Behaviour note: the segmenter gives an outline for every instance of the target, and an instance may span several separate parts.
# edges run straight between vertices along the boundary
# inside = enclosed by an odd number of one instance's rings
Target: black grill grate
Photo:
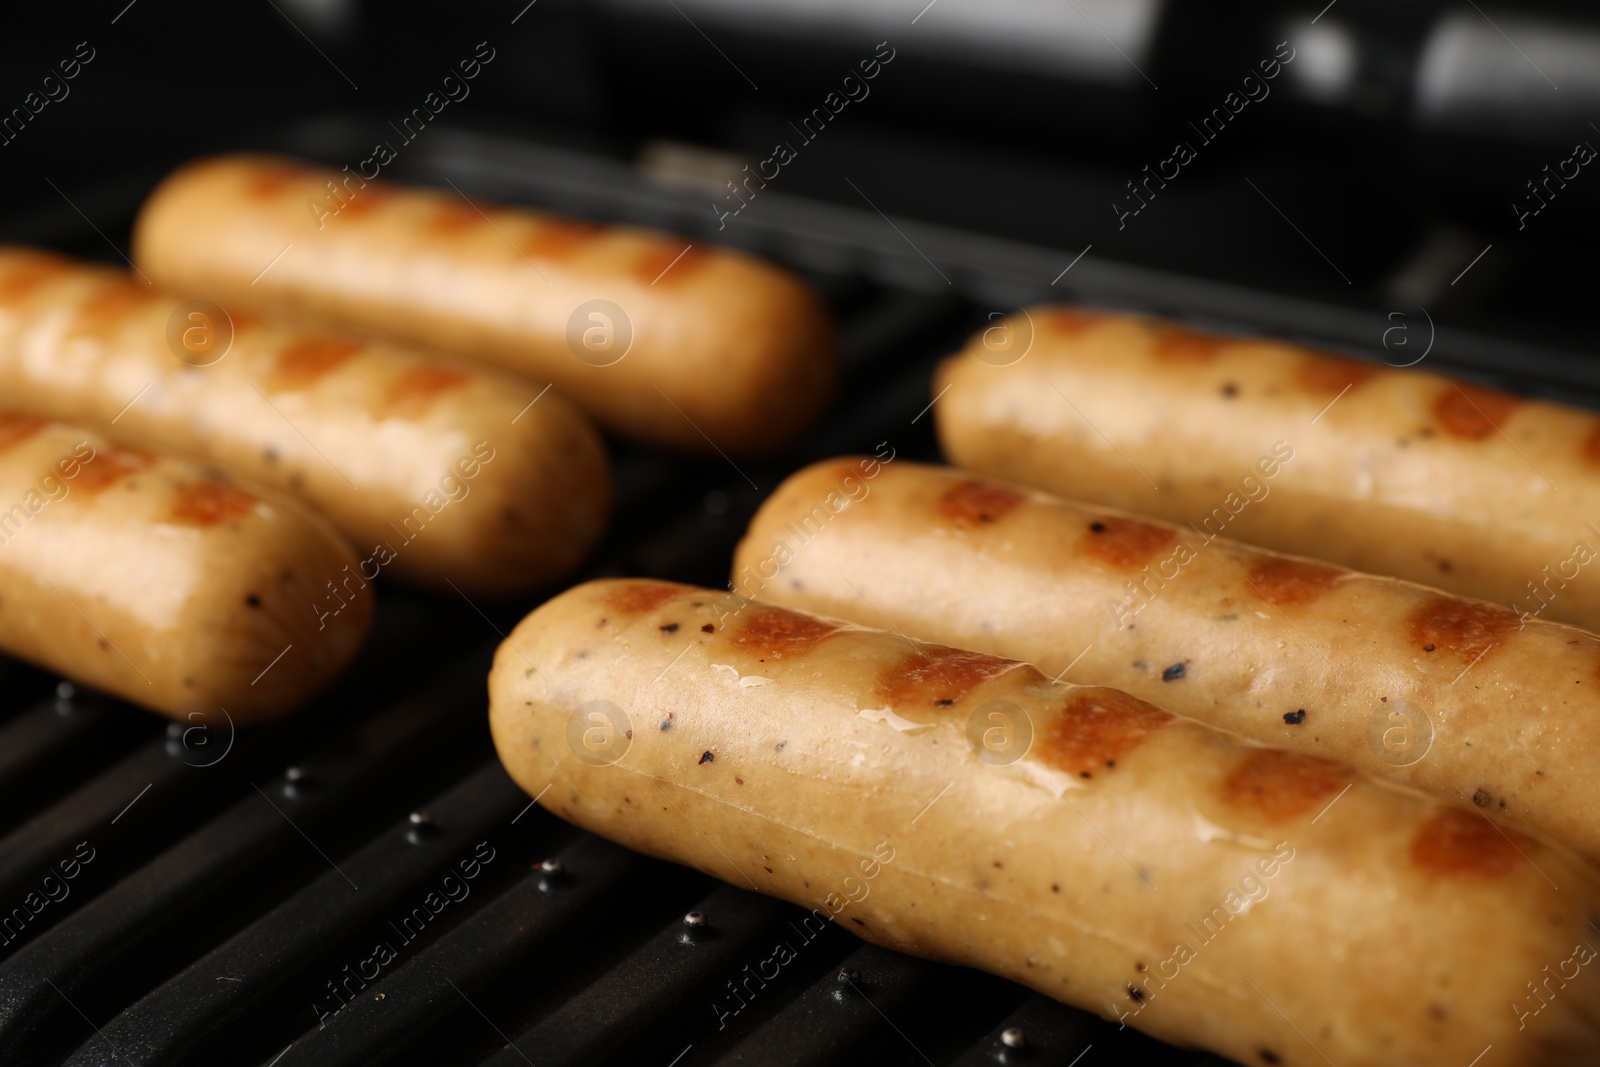
[[[65,688],[29,669],[0,664],[0,921],[85,841],[94,852],[60,898],[8,927],[0,951],[0,1045],[5,1063],[140,1064],[660,1064],[1074,1064],[1093,1046],[1093,1063],[1221,1064],[1197,1052],[1175,1050],[986,975],[897,956],[832,929],[802,938],[800,910],[628,852],[563,825],[529,803],[500,770],[486,735],[484,679],[496,638],[540,600],[480,606],[386,589],[372,641],[352,674],[292,720],[200,744],[150,716]],[[720,235],[702,200],[645,184],[623,163],[445,130],[406,160],[405,178],[454,181],[472,193],[676,229],[698,240],[725,239],[809,270],[841,319],[848,378],[830,420],[784,458],[741,467],[618,451],[618,520],[588,573],[652,575],[721,586],[733,545],[760,499],[801,462],[889,442],[902,457],[935,460],[927,386],[932,365],[988,313],[1056,294],[1181,316],[1200,323],[1297,335],[1359,352],[1371,322],[1346,310],[1102,263],[1079,264],[1069,293],[1048,283],[1070,256],[905,225],[948,282],[875,215],[770,195]],[[1582,403],[1600,387],[1597,365],[1470,335],[1440,332],[1434,361]],[[362,123],[296,131],[282,148],[335,160],[366,137]],[[124,229],[146,184],[100,188],[94,202],[121,204]],[[781,940],[799,950],[774,979],[750,978]],[[444,894],[445,877],[477,859],[476,876]],[[1025,1031],[1023,1049],[1000,1041],[1008,1026]],[[84,235],[62,233],[60,247],[87,250]]]

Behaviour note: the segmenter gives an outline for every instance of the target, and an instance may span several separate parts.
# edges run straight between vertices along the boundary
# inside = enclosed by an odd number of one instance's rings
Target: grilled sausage
[[[1504,607],[1444,594],[1400,579],[1366,575],[1090,505],[1076,504],[947,468],[841,458],[817,464],[785,481],[759,511],[736,554],[732,589],[742,596],[900,630],[912,636],[1025,660],[1072,681],[1107,685],[1273,745],[1337,759],[1463,805],[1471,801],[1521,826],[1556,836],[1600,864],[1600,638],[1571,626],[1518,616]]]
[[[358,559],[327,521],[277,493],[219,479],[182,460],[115,445],[90,431],[33,417],[5,414],[0,422],[0,650],[182,721],[192,709],[205,718],[220,708],[239,726],[289,711],[340,673],[358,651],[371,621],[371,597],[364,598],[334,619],[320,619],[314,609],[324,584]]]
[[[1064,495],[1196,526],[1280,551],[1322,558],[1370,573],[1393,575],[1600,630],[1600,576],[1580,570],[1599,552],[1600,419],[1570,407],[1526,400],[1422,371],[1384,368],[1265,340],[1213,337],[1133,317],[1059,308],[1034,308],[982,333],[938,371],[938,431],[946,456],[958,466]],[[1266,500],[1254,500],[1258,469],[1275,447],[1291,449],[1294,457]]]
[[[1553,1064],[1600,1053],[1600,977],[1591,971],[1598,899],[1591,877],[1546,847],[1499,830],[1483,816],[1375,784],[1339,763],[1247,744],[1112,689],[1052,685],[1032,667],[665,582],[610,580],[578,586],[533,612],[499,649],[490,679],[491,729],[510,775],[558,816],[640,850],[797,903],[871,941],[922,956],[980,967],[1173,1042],[1205,1046],[1245,1063],[1343,1067],[1466,1064],[1493,1043],[1498,1064]],[[1536,985],[1560,970],[1567,983],[1552,995]]]
[[[819,415],[837,378],[837,344],[824,307],[797,278],[745,255],[670,236],[469,201],[458,193],[408,188],[281,159],[230,155],[196,162],[171,175],[149,198],[135,228],[135,259],[154,279],[188,295],[209,297],[231,308],[288,308],[326,323],[485,360],[554,384],[610,430],[639,440],[698,451],[765,452],[787,442]]]
[[[167,449],[214,465],[238,477],[290,491],[328,515],[363,552],[344,587],[351,596],[381,571],[442,589],[452,581],[467,594],[523,591],[574,566],[601,533],[609,506],[609,471],[602,444],[590,423],[564,399],[500,372],[473,369],[389,345],[297,330],[237,312],[201,309],[112,270],[28,250],[0,249],[0,398],[21,409],[106,428],[132,444]]]

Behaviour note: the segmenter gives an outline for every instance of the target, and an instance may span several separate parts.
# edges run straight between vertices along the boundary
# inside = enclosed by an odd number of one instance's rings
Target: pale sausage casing
[[[1361,1067],[1466,1064],[1492,1043],[1500,1064],[1558,1064],[1600,1052],[1600,978],[1593,973],[1595,886],[1583,872],[1532,840],[1506,837],[1482,816],[1371,782],[1339,763],[1250,745],[1111,689],[1052,685],[1031,666],[858,628],[705,590],[657,582],[613,580],[579,585],[532,613],[499,649],[489,683],[494,742],[510,774],[553,813],[625,844],[801,904],[878,944],[992,971],[1171,1041],[1208,1047],[1245,1063]],[[1535,998],[1528,985],[1561,967],[1577,972],[1554,997]]]
[[[131,442],[185,454],[245,479],[291,491],[324,513],[350,537],[362,556],[340,595],[353,595],[380,572],[449,591],[451,583],[469,595],[518,593],[573,567],[599,536],[610,507],[609,467],[600,438],[586,418],[562,397],[502,372],[473,368],[395,346],[292,328],[232,308],[204,308],[116,271],[30,250],[0,248],[0,397],[21,408],[106,429]]]
[[[847,457],[819,463],[788,478],[762,506],[735,555],[732,586],[739,595],[898,630],[912,636],[1025,660],[1068,681],[1114,686],[1178,712],[1272,744],[1336,759],[1553,836],[1600,865],[1600,638],[1573,626],[1519,617],[1502,606],[1456,597],[1399,579],[1366,575],[1090,505],[1078,504],[949,468]]]
[[[1326,559],[1370,573],[1394,575],[1544,617],[1600,629],[1599,545],[1600,417],[1575,408],[1513,396],[1423,371],[1352,361],[1265,339],[1213,337],[1132,316],[1036,306],[986,330],[941,366],[935,380],[937,429],[946,456],[958,466],[1087,501],[1189,524],[1280,551]],[[1257,465],[1278,444],[1294,453],[1266,499],[1253,500]]]
[[[826,309],[798,279],[761,261],[698,241],[471,201],[454,191],[414,189],[271,157],[227,156],[193,162],[171,176],[151,195],[136,224],[134,259],[152,278],[177,290],[243,308],[285,308],[333,325],[496,363],[557,387],[614,433],[699,452],[769,452],[792,439],[821,413],[837,378],[837,345]]]
[[[181,460],[118,446],[89,431],[28,416],[0,415],[0,649],[179,720],[222,729],[224,717],[241,726],[289,711],[340,673],[359,649],[372,617],[369,596],[322,622],[313,609],[325,583],[356,563],[356,556],[327,521],[282,495],[225,481]]]

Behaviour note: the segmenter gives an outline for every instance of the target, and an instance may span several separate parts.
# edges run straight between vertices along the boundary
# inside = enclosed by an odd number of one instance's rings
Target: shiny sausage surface
[[[1560,839],[1600,864],[1600,638],[1575,627],[1519,616],[1497,605],[1452,596],[1395,578],[1371,576],[1091,505],[1078,504],[950,468],[847,457],[815,464],[783,482],[758,513],[736,554],[731,582],[737,594],[1031,662],[1067,681],[1108,685],[1267,743],[1338,760]]]
[[[117,271],[26,249],[0,248],[0,397],[16,407],[97,427],[131,443],[181,453],[252,481],[289,491],[327,514],[358,549],[364,582],[384,573],[449,591],[451,582],[469,594],[515,594],[573,567],[600,535],[610,506],[609,466],[597,432],[565,398],[502,372],[470,367],[388,344],[314,332],[217,305],[208,309]]]
[[[506,769],[553,813],[629,846],[801,904],[869,941],[936,959],[980,967],[1176,1043],[1205,1046],[1246,1064],[1465,1065],[1492,1043],[1503,1064],[1554,1064],[1600,1051],[1600,981],[1589,973],[1542,1001],[1527,986],[1600,940],[1589,925],[1598,904],[1593,880],[1547,847],[1497,829],[1482,816],[1377,784],[1339,763],[1252,745],[1112,689],[1052,684],[1033,667],[702,590],[653,581],[607,580],[573,588],[531,614],[500,648],[490,680],[492,732]]]
[[[837,379],[837,344],[824,306],[796,277],[758,260],[697,241],[470,200],[455,191],[411,188],[270,157],[228,156],[197,161],[170,176],[149,198],[136,225],[134,260],[160,284],[245,309],[287,308],[322,322],[502,365],[563,391],[610,430],[632,438],[697,451],[768,452],[786,443],[818,417]]]
[[[958,466],[1079,499],[1199,527],[1276,550],[1325,559],[1370,573],[1395,575],[1546,618],[1600,627],[1600,528],[1600,417],[1580,409],[1513,396],[1425,371],[1345,359],[1270,340],[1205,335],[1158,321],[1073,308],[1033,307],[980,334],[940,368],[933,390],[950,389],[934,407],[943,452]],[[1258,464],[1277,458],[1283,467],[1263,499]]]
[[[219,478],[187,462],[139,449],[123,447],[87,430],[31,416],[0,414],[0,650],[184,722],[192,710],[209,726],[221,726],[220,708],[239,726],[288,712],[339,674],[356,654],[371,622],[372,600],[366,597],[333,618],[320,619],[315,609],[326,585],[357,565],[357,557],[327,521],[283,495]]]

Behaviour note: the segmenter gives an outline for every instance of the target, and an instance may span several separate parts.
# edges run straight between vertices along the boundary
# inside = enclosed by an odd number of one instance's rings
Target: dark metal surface
[[[352,673],[292,720],[232,736],[221,759],[148,714],[83,693],[57,700],[49,677],[0,664],[0,917],[28,913],[0,949],[0,1061],[88,1065],[627,1064],[1075,1064],[1092,1047],[1092,1064],[1215,1065],[1199,1052],[1175,1050],[992,977],[866,947],[839,929],[805,937],[800,910],[628,852],[558,823],[511,786],[489,748],[483,682],[495,640],[543,597],[490,606],[384,588],[375,637]],[[933,459],[928,374],[986,313],[1068,290],[1049,282],[1072,255],[908,224],[907,234],[950,275],[946,282],[877,215],[772,195],[735,229],[717,235],[700,200],[647,184],[617,162],[443,130],[406,159],[403,178],[455,181],[471,193],[676,229],[699,241],[720,237],[809,270],[841,319],[848,377],[827,423],[783,457],[748,466],[617,451],[618,520],[585,575],[635,573],[721,586],[732,548],[753,509],[787,472],[809,459],[888,443],[906,458]],[[1368,321],[1343,309],[1124,266],[1083,262],[1072,275],[1071,295],[1210,323],[1290,334],[1379,359]],[[1475,335],[1440,332],[1436,361],[1582,402],[1600,396],[1596,365]],[[335,159],[362,136],[359,124],[331,124],[285,136],[282,147]],[[95,851],[57,899],[31,912],[39,887],[85,842]],[[147,184],[98,182],[97,206],[128,221]],[[781,941],[798,951],[775,979],[749,978]],[[81,252],[89,243],[74,229],[51,242]],[[1001,1041],[1010,1027],[1024,1031],[1022,1048]]]

